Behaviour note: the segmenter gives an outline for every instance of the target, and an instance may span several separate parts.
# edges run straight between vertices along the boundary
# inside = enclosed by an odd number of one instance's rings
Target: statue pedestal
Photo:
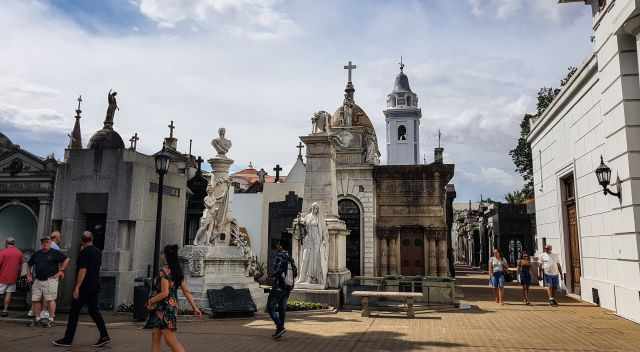
[[[208,161],[212,168],[214,174],[216,178],[221,177],[228,176],[230,166],[233,164],[234,160],[224,157],[215,157],[208,160]]]
[[[207,294],[208,289],[221,289],[227,285],[236,289],[248,288],[259,312],[264,311],[267,299],[264,291],[248,272],[249,259],[245,258],[240,247],[232,246],[199,246],[187,245],[180,250],[179,255],[184,264],[185,279],[188,284],[196,303],[202,308],[210,309]],[[180,295],[180,307],[190,309],[184,297]]]
[[[337,218],[326,218],[327,229],[329,234],[328,263],[327,288],[341,288],[351,277],[351,273],[346,267],[346,236],[349,234],[345,222]]]

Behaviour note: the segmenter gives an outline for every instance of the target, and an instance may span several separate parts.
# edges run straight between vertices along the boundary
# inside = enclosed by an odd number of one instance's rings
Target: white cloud
[[[467,0],[471,11],[474,16],[479,17],[488,14],[493,17],[500,19],[507,19],[512,18],[520,14],[523,14],[534,17],[542,16],[544,19],[555,22],[565,21],[570,22],[579,16],[583,15],[583,9],[577,4],[559,4],[557,0]]]
[[[174,120],[180,149],[185,152],[193,138],[193,153],[208,158],[213,152],[209,143],[218,127],[225,126],[234,145],[230,153],[238,166],[251,162],[270,171],[276,163],[287,165],[296,159],[298,138],[309,131],[311,114],[319,109],[333,112],[342,101],[345,80],[344,63],[351,59],[359,66],[354,75],[357,103],[368,113],[376,129],[382,151],[385,145],[384,118],[381,111],[397,71],[398,57],[403,54],[412,88],[419,96],[423,115],[421,134],[422,150],[431,161],[437,130],[442,128],[446,162],[456,163],[456,188],[461,201],[484,193],[495,198],[514,189],[513,165],[507,153],[516,141],[521,114],[532,108],[536,88],[557,82],[566,66],[579,61],[590,49],[590,43],[576,40],[589,32],[590,16],[574,27],[558,31],[560,24],[530,25],[518,33],[520,26],[501,20],[488,20],[481,26],[461,18],[455,26],[447,27],[447,16],[456,16],[466,3],[460,2],[452,13],[438,13],[441,9],[425,8],[419,0],[410,3],[411,11],[391,11],[392,6],[384,2],[302,1],[291,0],[287,2],[273,1],[249,11],[252,2],[177,1],[173,3],[149,2],[146,16],[157,23],[174,24],[173,30],[151,28],[142,21],[122,24],[127,32],[91,31],[52,8],[52,3],[15,1],[4,4],[0,16],[0,85],[0,130],[26,149],[45,155],[54,151],[60,156],[73,126],[77,95],[82,94],[84,99],[81,124],[85,143],[102,125],[106,107],[106,93],[111,87],[118,91],[120,111],[116,113],[115,128],[125,140],[138,131],[140,152],[157,151],[168,132],[168,121]],[[278,26],[291,20],[305,36],[289,35]],[[487,17],[495,18],[496,12],[478,2]],[[49,139],[34,136],[38,130],[54,137]],[[408,35],[407,28],[421,36]],[[134,2],[139,10],[143,0]]]
[[[300,27],[285,14],[278,10],[281,1],[277,0],[138,0],[137,4],[141,13],[157,23],[160,28],[174,28],[181,23],[190,21],[212,28],[225,28],[228,32],[257,40],[276,39],[300,33]]]

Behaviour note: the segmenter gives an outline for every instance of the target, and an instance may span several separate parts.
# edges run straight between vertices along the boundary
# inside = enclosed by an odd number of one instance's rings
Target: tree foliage
[[[516,190],[505,195],[505,201],[509,204],[523,204],[527,199],[528,198],[524,192]]]
[[[520,125],[520,135],[516,147],[509,152],[515,166],[515,171],[522,176],[524,183],[522,190],[518,192],[526,199],[534,196],[533,167],[532,155],[530,146],[527,142],[527,137],[530,132],[530,119],[540,117],[551,104],[557,95],[561,92],[561,88],[547,87],[539,88],[537,95],[536,115],[528,114],[524,115]],[[566,76],[560,82],[560,87],[565,86],[577,71],[577,67],[569,67]]]

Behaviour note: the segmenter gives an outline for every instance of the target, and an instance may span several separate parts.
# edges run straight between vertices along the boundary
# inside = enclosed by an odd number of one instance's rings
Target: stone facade
[[[27,151],[12,143],[9,138],[0,133],[0,244],[9,236],[16,238],[16,245],[23,250],[30,250],[39,249],[39,238],[50,233],[51,229],[51,206],[57,161],[51,156],[43,159]]]
[[[566,270],[567,290],[586,301],[597,303],[629,319],[640,322],[640,221],[640,201],[637,196],[640,173],[640,87],[638,75],[638,41],[640,37],[639,4],[632,0],[588,1],[593,10],[593,54],[589,55],[559,95],[541,116],[534,120],[529,138],[533,156],[537,237],[537,249],[541,249],[543,244],[551,244],[560,255],[562,267]],[[600,163],[600,155],[612,171],[612,184],[619,176],[621,183],[622,197],[605,196],[593,172]]]

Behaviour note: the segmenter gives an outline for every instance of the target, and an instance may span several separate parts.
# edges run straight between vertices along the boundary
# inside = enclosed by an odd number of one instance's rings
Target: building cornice
[[[597,56],[594,52],[577,70],[576,72],[562,89],[545,111],[542,116],[531,119],[531,130],[527,138],[527,143],[532,143],[547,127],[561,118],[561,114],[563,110],[575,95],[588,83],[589,79],[597,73],[598,66],[597,61]]]

